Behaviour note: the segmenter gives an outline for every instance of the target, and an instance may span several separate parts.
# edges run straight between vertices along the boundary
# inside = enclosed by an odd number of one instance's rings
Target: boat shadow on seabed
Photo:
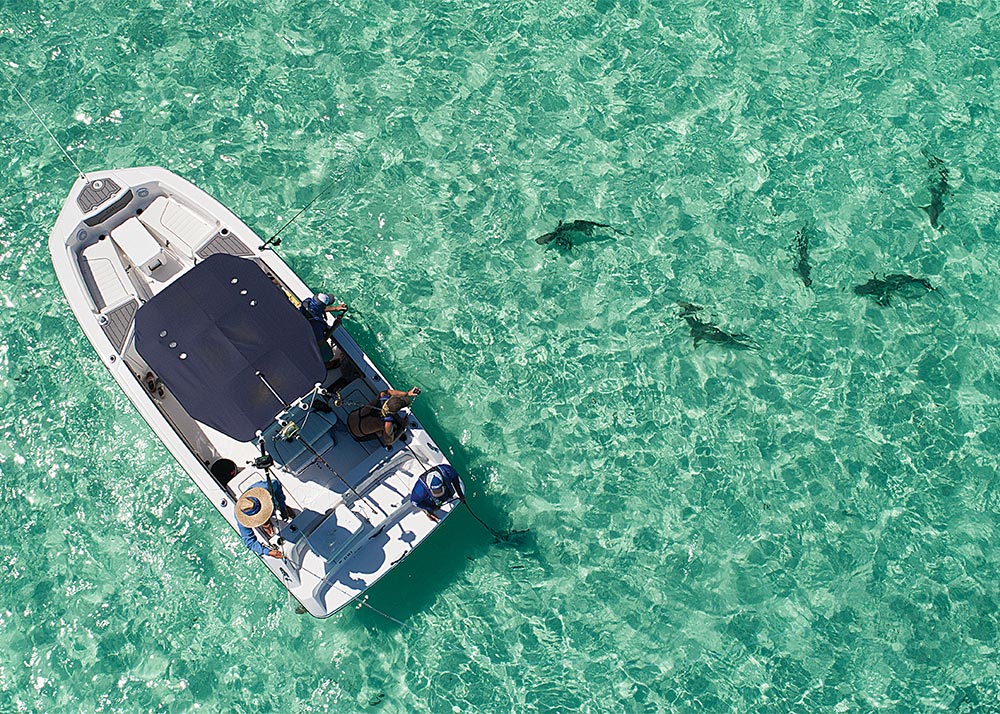
[[[485,453],[457,442],[448,444],[449,460],[461,476],[466,488],[466,497],[473,510],[466,505],[460,505],[440,530],[432,534],[422,546],[412,551],[365,594],[365,607],[358,603],[353,609],[360,622],[369,627],[396,629],[402,627],[394,621],[406,623],[430,609],[440,594],[459,579],[471,561],[490,554],[500,548],[526,554],[535,553],[536,545],[532,532],[511,529],[508,515],[514,500],[511,496],[482,493],[482,487],[489,460]],[[447,433],[425,401],[414,405],[415,416],[431,435]],[[363,339],[367,338],[365,330],[351,329]]]
[[[519,555],[533,554],[536,549],[533,535],[528,531],[506,531],[504,539],[498,540],[471,516],[466,506],[460,506],[449,518],[445,527],[432,534],[422,546],[413,551],[389,573],[366,593],[371,608],[358,606],[357,616],[366,626],[393,629],[399,627],[393,620],[409,623],[415,618],[430,611],[438,598],[449,586],[459,581],[471,562],[480,558],[493,556],[502,549],[508,552],[515,548]],[[497,522],[503,518],[498,496],[481,495],[474,497],[473,507]],[[470,480],[470,473],[467,467],[462,467],[467,486]],[[456,465],[464,464],[462,458],[453,458]]]

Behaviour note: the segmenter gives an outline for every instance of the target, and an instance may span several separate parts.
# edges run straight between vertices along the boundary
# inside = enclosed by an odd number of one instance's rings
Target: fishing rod
[[[488,531],[497,542],[509,542],[513,534],[526,531],[509,531],[505,533],[498,531],[494,529],[475,513],[469,504],[465,495],[461,487],[461,482],[459,478],[454,485],[455,492],[458,499],[466,508],[470,514],[477,521]],[[417,461],[426,472],[428,470],[426,465],[423,461],[412,448],[408,446],[407,450]]]
[[[8,77],[6,72],[2,72],[5,79],[21,100],[30,110],[38,122],[47,133],[51,140],[56,144],[78,173],[80,177],[89,185],[90,181],[86,174],[76,163],[63,146],[54,135],[31,104],[20,91],[13,81]]]
[[[357,502],[364,503],[375,515],[375,510],[355,488],[304,439],[302,437],[298,426],[294,422],[290,421],[283,426],[279,433],[282,438],[289,441],[296,439],[314,456],[317,461],[325,466],[330,471],[356,496]],[[383,515],[389,516],[383,510]]]
[[[290,520],[291,514],[282,497],[280,505],[279,500],[276,496],[272,474],[272,467],[274,463],[273,457],[266,452],[264,438],[260,437],[259,445],[261,456],[255,459],[253,463],[256,468],[263,468],[266,475],[267,489],[274,503],[278,508],[282,517],[285,521]]]
[[[510,543],[514,535],[521,534],[527,532],[526,530],[509,530],[505,532],[501,532],[494,529],[475,513],[469,504],[465,495],[461,491],[457,484],[455,490],[460,502],[465,506],[471,516],[484,527],[494,538],[498,542]]]
[[[258,250],[263,250],[273,246],[277,246],[281,245],[281,240],[278,236],[301,215],[307,210],[336,183],[344,178],[342,175],[334,175],[324,186],[320,192],[315,195],[312,199],[289,220],[276,232],[262,244],[259,246]]]
[[[258,250],[262,250],[281,244],[280,234],[319,199],[329,191],[332,186],[343,179],[350,167],[342,165],[333,176],[314,197],[276,232],[260,245]],[[349,146],[346,154],[348,158],[352,157],[356,159],[370,150],[375,141],[375,137],[367,145],[362,153],[356,146]]]
[[[504,541],[509,540],[511,533],[502,533],[495,530],[474,512],[463,493],[459,497],[460,502],[463,503],[470,514],[476,520],[498,541]]]

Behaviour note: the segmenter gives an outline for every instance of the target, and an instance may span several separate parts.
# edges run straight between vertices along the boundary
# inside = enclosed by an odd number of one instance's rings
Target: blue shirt
[[[444,503],[457,494],[461,497],[459,482],[457,472],[445,463],[435,468],[442,474],[445,489],[444,493],[440,498],[434,497],[426,483],[426,476],[419,478],[414,486],[410,496],[411,502],[419,508],[430,511],[436,510]]]
[[[237,526],[242,540],[245,546],[252,552],[260,556],[267,554],[272,549],[270,545],[264,546],[258,541],[255,531],[245,526],[237,520]],[[283,491],[280,483],[276,480],[272,480],[273,488],[272,495],[277,509],[283,509],[285,505],[285,501]],[[267,481],[261,481],[253,484],[249,488],[260,487],[267,489]]]
[[[300,312],[306,317],[314,331],[314,335],[317,341],[324,341],[327,327],[325,316],[325,306],[313,297],[307,297],[302,302],[300,306]]]
[[[308,319],[313,320],[313,319],[324,320],[326,306],[321,303],[313,297],[306,297],[301,303],[300,310]]]

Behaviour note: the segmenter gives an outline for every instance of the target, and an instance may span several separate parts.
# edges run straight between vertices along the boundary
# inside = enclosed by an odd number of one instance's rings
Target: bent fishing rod
[[[496,542],[509,542],[512,536],[512,532],[503,533],[494,529],[474,512],[469,504],[460,480],[453,484],[455,494],[453,498],[457,498],[466,508],[470,515],[477,521],[492,535]],[[408,446],[405,448],[421,466],[427,471],[427,464],[423,461],[412,447]]]

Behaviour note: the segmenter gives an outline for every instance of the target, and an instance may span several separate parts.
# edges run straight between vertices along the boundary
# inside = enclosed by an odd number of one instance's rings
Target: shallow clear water
[[[366,711],[389,712],[987,711],[998,707],[998,462],[1000,395],[998,72],[1000,13],[993,2],[522,2],[518,3],[274,2],[40,3],[16,0],[0,5],[0,60],[83,169],[163,164],[214,194],[265,236],[274,232],[335,176],[340,183],[283,233],[282,255],[308,282],[352,304],[351,330],[398,385],[423,387],[417,410],[473,486],[475,513],[499,528],[527,529],[511,544],[496,544],[471,516],[461,513],[370,593],[371,609],[349,610],[324,622],[302,616],[162,448],[96,359],[61,296],[44,243],[75,174],[7,84],[0,82],[3,194],[0,198],[0,504],[8,527],[0,543],[0,711]],[[924,276],[936,290],[883,306],[852,291],[876,272]],[[753,352],[694,342],[676,301],[705,305],[704,319],[760,343]],[[573,218],[609,223],[627,233],[562,251],[531,240]],[[924,210],[941,176],[929,157],[943,161],[948,183],[937,230]],[[812,288],[796,274],[796,234],[807,227]]]

